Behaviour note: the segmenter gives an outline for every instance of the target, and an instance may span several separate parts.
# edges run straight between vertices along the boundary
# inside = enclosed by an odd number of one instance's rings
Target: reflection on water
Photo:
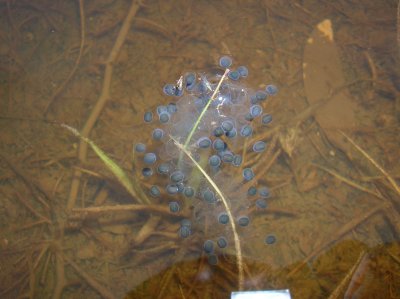
[[[240,288],[240,273],[242,268],[244,290],[271,289],[290,289],[293,298],[395,298],[400,297],[399,188],[399,42],[396,38],[397,4],[392,1],[335,2],[307,1],[294,2],[270,1],[142,1],[143,5],[133,2],[116,0],[51,2],[44,1],[4,1],[0,3],[0,95],[0,298],[229,298],[229,293]],[[83,141],[77,139],[53,121],[70,125],[92,140],[129,174],[133,187],[129,192]],[[248,77],[235,82],[235,73],[227,80],[190,139],[190,129],[224,73],[225,62],[218,68],[219,58],[225,55],[233,58],[235,71],[242,64],[248,68]],[[186,153],[169,139],[170,134],[189,150],[229,200],[225,206],[220,195]],[[269,82],[279,87],[279,94],[266,100],[252,100],[252,89],[265,92]],[[234,221],[242,255],[241,266],[230,219]],[[179,95],[180,87],[192,89],[192,82],[203,83],[200,89]],[[215,136],[216,127],[221,127],[221,136]],[[256,120],[245,119],[250,112]]]

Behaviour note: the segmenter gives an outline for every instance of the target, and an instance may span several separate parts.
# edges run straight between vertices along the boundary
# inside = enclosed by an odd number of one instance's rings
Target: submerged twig
[[[399,196],[400,194],[400,189],[399,185],[397,185],[396,181],[392,178],[388,172],[387,172],[367,153],[349,137],[344,132],[340,131],[340,132],[356,149],[369,161],[383,174],[395,190]]]
[[[183,213],[181,212],[178,214],[171,212],[168,206],[158,205],[147,205],[132,204],[128,205],[117,205],[101,206],[81,208],[73,208],[71,211],[73,212],[87,214],[97,214],[109,212],[119,212],[123,211],[142,212],[144,211],[151,212],[178,217],[182,217]]]
[[[305,265],[323,250],[330,245],[335,242],[339,240],[346,234],[368,219],[373,215],[385,209],[387,205],[386,204],[382,204],[375,207],[363,214],[357,217],[355,217],[350,221],[342,226],[339,230],[332,234],[331,235],[328,240],[321,245],[316,248],[302,261],[292,270],[291,270],[287,276],[288,278],[293,276],[295,274]]]
[[[325,167],[324,166],[313,163],[312,164],[312,165],[330,174],[346,184],[352,187],[372,195],[380,199],[385,199],[381,194],[373,191],[356,183],[345,177],[339,174],[332,170]]]
[[[117,38],[105,64],[105,71],[103,81],[102,91],[96,103],[81,132],[81,135],[87,138],[89,135],[100,114],[110,97],[110,89],[113,70],[113,66],[124,43],[130,28],[131,23],[137,12],[140,6],[140,5],[136,0],[132,0],[130,8],[117,37]],[[74,207],[79,190],[80,184],[81,172],[75,169],[67,205],[67,208],[70,209]],[[78,159],[83,162],[86,160],[88,145],[84,140],[80,141],[78,153]]]
[[[400,0],[398,1],[397,10],[397,37],[398,51],[400,57]]]
[[[83,5],[83,0],[79,0],[80,21],[81,33],[81,39],[78,56],[72,69],[67,77],[64,81],[57,89],[53,94],[47,104],[44,110],[44,114],[45,116],[48,112],[50,107],[51,107],[55,100],[61,93],[70,81],[74,75],[79,66],[82,55],[85,42],[85,17]]]
[[[1,152],[0,153],[0,159],[2,159],[17,176],[21,178],[24,183],[29,189],[36,200],[42,204],[46,210],[50,209],[50,207],[48,203],[46,203],[51,201],[51,199],[50,195],[48,195],[47,191],[43,188],[39,182],[35,182],[35,181],[31,179],[30,175],[26,174],[20,170],[18,166],[17,166],[6,156]],[[44,200],[46,199],[47,201]]]
[[[70,259],[65,256],[63,257],[67,262],[67,263],[71,265],[79,276],[81,276],[88,284],[91,287],[96,291],[104,298],[109,299],[113,299],[115,298],[113,294],[105,287],[99,282],[95,280],[86,272],[82,269],[74,262]]]
[[[352,268],[350,269],[346,275],[335,289],[331,294],[328,299],[332,299],[343,298],[343,294],[345,290],[345,288],[349,285],[351,281],[353,276],[360,265],[367,255],[366,251],[362,251],[359,256]]]

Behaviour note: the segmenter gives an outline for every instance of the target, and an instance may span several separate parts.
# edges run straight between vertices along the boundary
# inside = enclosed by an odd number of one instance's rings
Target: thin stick
[[[164,295],[165,291],[170,284],[172,278],[174,273],[175,273],[177,266],[176,264],[172,264],[174,265],[170,268],[168,270],[164,275],[161,281],[160,286],[160,287],[157,298],[158,299],[164,298]]]
[[[65,256],[62,257],[68,262],[66,263],[70,264],[72,266],[79,276],[81,276],[88,284],[91,287],[100,294],[103,298],[110,299],[115,299],[114,295],[102,284],[94,279],[86,272],[82,269],[74,262],[72,260]]]
[[[216,184],[209,176],[205,170],[203,169],[186,149],[186,148],[171,136],[169,137],[174,141],[175,145],[187,155],[197,168],[201,171],[203,175],[213,187],[220,197],[224,205],[226,211],[229,217],[230,225],[231,225],[234,237],[235,248],[237,257],[237,267],[239,272],[238,281],[239,286],[239,290],[243,289],[244,278],[243,267],[242,254],[240,242],[235,223],[227,200],[220,189]]]
[[[105,72],[103,82],[102,91],[95,105],[82,130],[81,135],[87,138],[89,135],[105,105],[110,97],[110,88],[113,70],[113,65],[124,43],[130,28],[131,23],[137,12],[140,6],[136,0],[132,0],[131,6],[117,37],[114,45],[105,64]],[[75,205],[80,185],[81,172],[79,170],[75,170],[73,176],[70,192],[67,205],[67,209],[69,210]],[[81,140],[79,144],[78,159],[82,162],[86,161],[88,145],[84,140]]]
[[[142,205],[136,204],[131,204],[129,205],[119,205],[101,206],[81,208],[74,208],[71,210],[72,212],[83,213],[96,214],[110,212],[130,211],[135,212],[141,212],[145,211],[158,213],[161,214],[179,217],[183,216],[182,212],[178,213],[172,213],[168,206],[158,205],[150,205],[146,204]]]
[[[292,270],[288,273],[287,278],[291,278],[295,274],[305,265],[317,255],[322,252],[325,248],[338,241],[346,234],[355,228],[375,214],[384,210],[387,205],[382,204],[375,207],[363,214],[357,217],[355,217],[349,222],[344,225],[335,233],[331,234],[328,240],[321,245],[317,247],[302,261]]]
[[[40,285],[44,285],[47,277],[48,268],[50,260],[52,256],[53,255],[49,252],[47,255],[43,268],[41,276],[39,281]]]
[[[329,169],[323,166],[314,163],[310,163],[314,166],[330,174],[346,184],[352,187],[360,190],[367,193],[372,195],[380,199],[385,199],[382,195],[369,189],[362,186],[352,181]]]
[[[383,168],[371,157],[359,146],[348,136],[343,132],[339,130],[339,131],[354,147],[366,157],[368,161],[369,161],[383,174],[393,187],[400,196],[400,188],[397,184],[396,182]]]
[[[55,256],[55,262],[56,282],[53,290],[52,299],[60,299],[62,296],[63,291],[66,285],[65,272],[65,265],[64,258],[62,254],[56,251]]]
[[[398,51],[400,57],[400,0],[398,1],[397,10],[397,37]]]
[[[16,198],[34,215],[38,218],[45,222],[49,224],[51,223],[49,219],[47,217],[43,216],[33,208],[29,202],[17,191],[15,191]]]
[[[19,227],[15,229],[10,230],[10,232],[15,232],[31,228],[37,225],[40,225],[45,223],[49,224],[49,221],[45,219],[41,219],[43,220],[39,220],[25,225],[21,227]]]
[[[30,190],[35,199],[37,199],[47,210],[51,208],[50,207],[49,204],[41,197],[45,197],[46,200],[50,202],[51,198],[40,184],[39,182],[34,182],[31,177],[27,174],[23,173],[18,167],[11,162],[11,160],[0,152],[0,159],[3,159],[13,172],[19,177],[20,177],[25,184]]]
[[[83,5],[83,0],[79,0],[80,23],[81,31],[81,39],[79,51],[78,56],[73,67],[68,76],[64,81],[53,94],[46,106],[44,110],[44,115],[46,116],[50,108],[54,102],[55,100],[61,93],[67,85],[74,75],[80,63],[82,55],[85,42],[85,17]]]
[[[367,255],[366,251],[362,251],[359,255],[358,259],[356,261],[352,267],[348,272],[346,275],[335,289],[331,294],[328,299],[332,299],[343,298],[344,293],[345,289],[349,284],[351,281],[353,276],[363,260],[364,260]]]

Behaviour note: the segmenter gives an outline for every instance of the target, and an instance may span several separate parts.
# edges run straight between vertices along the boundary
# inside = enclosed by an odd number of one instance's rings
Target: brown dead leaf
[[[310,105],[314,104],[327,97],[334,90],[346,84],[341,64],[341,61],[338,50],[334,42],[334,36],[331,21],[327,19],[318,24],[307,41],[304,52],[303,77],[307,98]],[[347,145],[337,131],[339,130],[353,129],[356,125],[356,114],[359,108],[346,89],[335,96],[315,113],[315,117],[320,126],[323,128],[329,140],[336,146],[342,149],[346,149]]]

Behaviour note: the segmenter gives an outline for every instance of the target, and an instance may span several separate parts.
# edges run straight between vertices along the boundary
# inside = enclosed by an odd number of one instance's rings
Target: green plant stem
[[[215,98],[218,92],[223,81],[229,72],[231,70],[227,69],[226,69],[211,97],[208,101],[206,105],[197,119],[187,137],[184,144],[183,145],[186,151],[192,138],[194,133],[198,127],[207,110],[211,103]],[[183,153],[181,152],[179,156],[179,160],[178,165],[181,165],[181,162],[183,157]]]
[[[217,185],[207,173],[185,148],[185,147],[170,135],[170,137],[174,142],[177,147],[185,154],[189,157],[196,167],[204,176],[208,181],[220,197],[223,203],[225,209],[229,217],[229,221],[233,232],[236,255],[237,264],[238,272],[238,280],[239,290],[243,289],[244,278],[243,263],[242,252],[240,243],[239,236],[236,229],[236,225],[227,200]]]

